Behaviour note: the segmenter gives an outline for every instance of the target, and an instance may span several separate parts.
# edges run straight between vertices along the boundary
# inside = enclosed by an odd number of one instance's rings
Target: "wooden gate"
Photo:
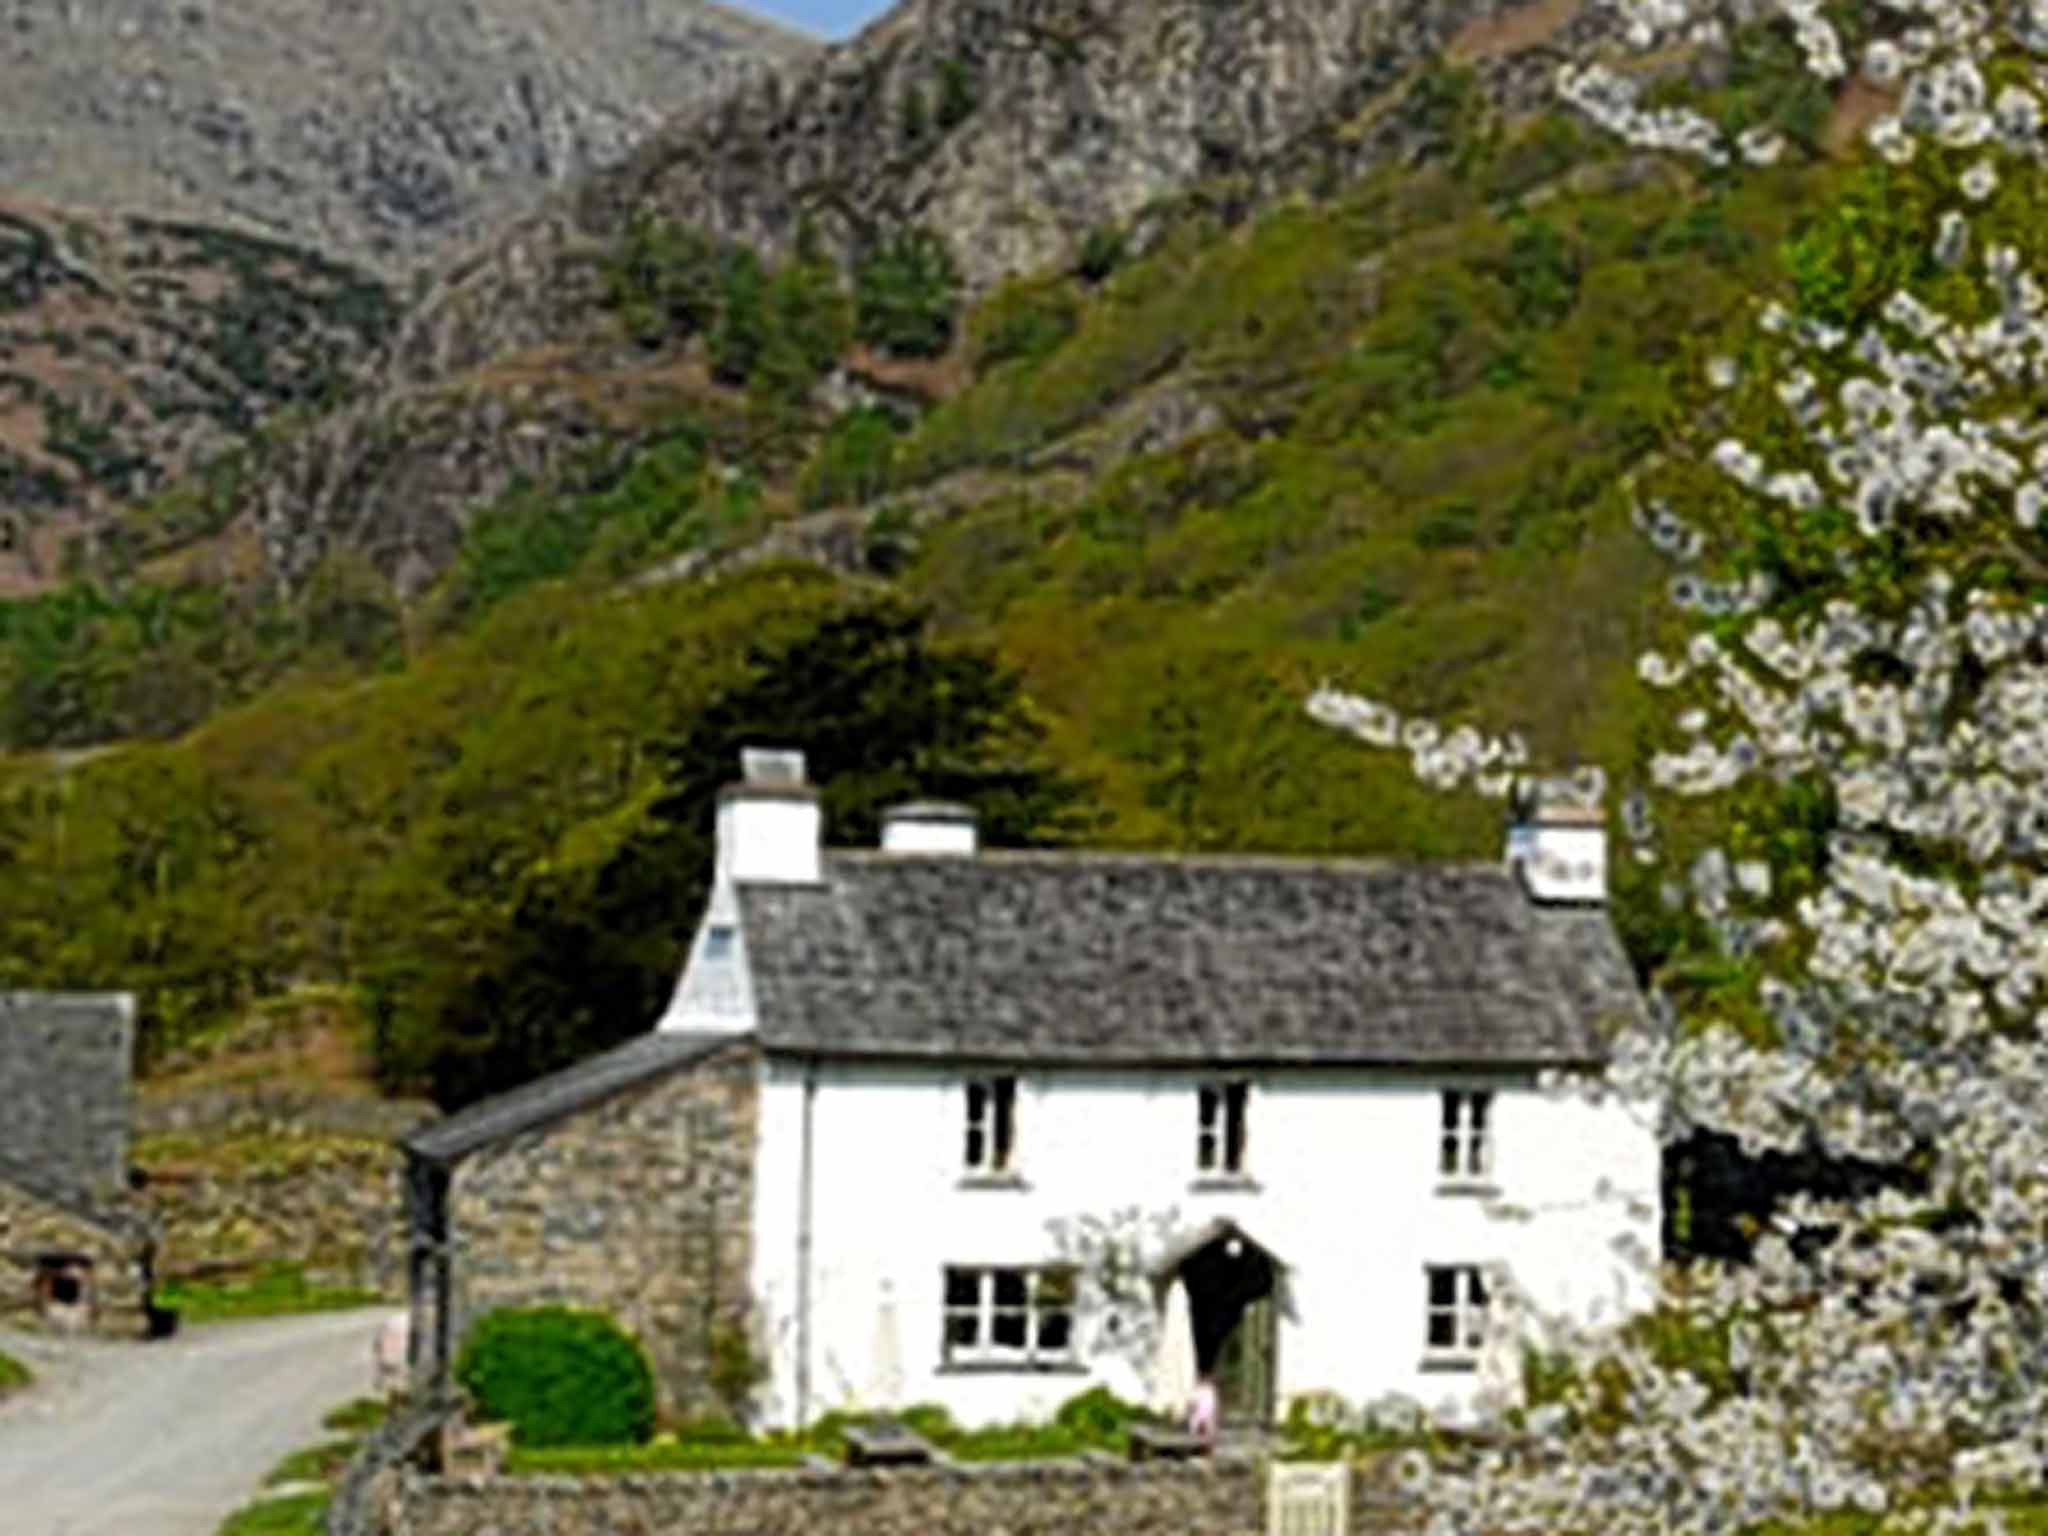
[[[1271,1462],[1268,1483],[1268,1536],[1347,1536],[1350,1469],[1348,1463],[1291,1463]]]

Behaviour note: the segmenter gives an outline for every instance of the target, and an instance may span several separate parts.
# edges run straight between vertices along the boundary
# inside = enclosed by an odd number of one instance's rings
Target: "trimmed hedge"
[[[471,1333],[456,1367],[457,1379],[472,1396],[483,1419],[511,1423],[514,1443],[527,1448],[640,1444],[649,1438],[655,1422],[654,1379],[646,1356],[635,1338],[602,1313],[559,1307],[496,1310],[483,1318]]]

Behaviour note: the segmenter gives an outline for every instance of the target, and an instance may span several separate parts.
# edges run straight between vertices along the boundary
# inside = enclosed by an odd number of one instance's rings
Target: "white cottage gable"
[[[938,1401],[968,1424],[1036,1415],[1096,1381],[1139,1401],[1152,1397],[1169,1274],[1120,1307],[1071,1274],[1055,1232],[1131,1210],[1189,1281],[1198,1369],[1223,1374],[1226,1417],[1275,1414],[1294,1393],[1332,1389],[1356,1403],[1396,1392],[1452,1416],[1502,1401],[1506,1289],[1585,1323],[1645,1305],[1649,1282],[1621,1250],[1659,1244],[1658,1149],[1652,1128],[1617,1101],[1546,1097],[1535,1084],[1546,1067],[1598,1071],[1605,1031],[1642,1007],[1605,911],[1600,831],[1586,816],[1510,833],[1510,855],[1567,855],[1565,865],[1412,867],[1332,861],[981,852],[959,807],[904,807],[878,851],[819,850],[814,881],[721,879],[664,1028],[730,1027],[737,1014],[713,1012],[706,934],[729,927],[737,978],[718,977],[764,1045],[752,1272],[774,1369],[761,1404],[769,1422],[808,1421],[831,1407],[873,1406],[880,1380],[903,1402]]]

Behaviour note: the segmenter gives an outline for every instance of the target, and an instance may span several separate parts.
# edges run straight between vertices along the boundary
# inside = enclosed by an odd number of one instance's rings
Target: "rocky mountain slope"
[[[0,73],[9,93],[0,142],[0,188],[60,204],[245,226],[319,249],[337,260],[396,269],[443,252],[549,187],[618,158],[677,109],[725,89],[752,68],[806,58],[816,45],[791,30],[703,0],[0,0]]]
[[[1550,105],[1557,62],[1601,51],[1614,33],[1613,12],[1568,0],[1504,7],[1481,0],[1272,0],[1222,6],[1210,0],[908,0],[851,42],[676,115],[619,164],[584,178],[444,270],[364,376],[364,402],[287,444],[246,511],[281,578],[298,582],[338,540],[363,548],[410,592],[447,566],[472,512],[520,476],[542,475],[600,426],[583,407],[565,417],[556,407],[572,373],[623,376],[664,361],[623,351],[602,302],[604,265],[636,218],[662,217],[783,256],[806,222],[829,252],[848,265],[906,226],[940,233],[971,297],[1005,275],[1071,265],[1092,232],[1113,232],[1132,253],[1149,247],[1174,204],[1199,184],[1241,213],[1289,190],[1308,192],[1441,149],[1451,100],[1438,91],[1446,67],[1509,120]],[[489,380],[520,379],[512,395]]]
[[[0,595],[42,588],[62,575],[67,542],[114,526],[119,505],[151,495],[200,463],[212,463],[221,486],[233,476],[224,458],[282,406],[315,409],[333,400],[345,367],[390,334],[398,311],[396,297],[379,278],[296,247],[213,226],[61,210],[0,195]],[[158,532],[183,541],[215,531],[213,522],[188,520],[195,501],[188,495]]]

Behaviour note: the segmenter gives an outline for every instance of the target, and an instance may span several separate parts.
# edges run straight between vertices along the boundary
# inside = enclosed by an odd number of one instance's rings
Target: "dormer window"
[[[1198,1174],[1214,1176],[1238,1175],[1243,1173],[1246,1144],[1246,1114],[1248,1085],[1242,1081],[1202,1084],[1198,1091],[1198,1120],[1196,1158]]]
[[[971,1175],[1000,1175],[1011,1171],[1014,1147],[1016,1079],[1013,1075],[969,1080],[966,1085],[965,1172]]]
[[[704,961],[709,964],[721,964],[730,960],[733,948],[734,930],[730,925],[716,925],[708,928],[703,954]]]
[[[1446,1090],[1443,1094],[1438,1177],[1444,1181],[1476,1181],[1486,1179],[1492,1172],[1492,1160],[1488,1124],[1492,1094],[1488,1091]]]

